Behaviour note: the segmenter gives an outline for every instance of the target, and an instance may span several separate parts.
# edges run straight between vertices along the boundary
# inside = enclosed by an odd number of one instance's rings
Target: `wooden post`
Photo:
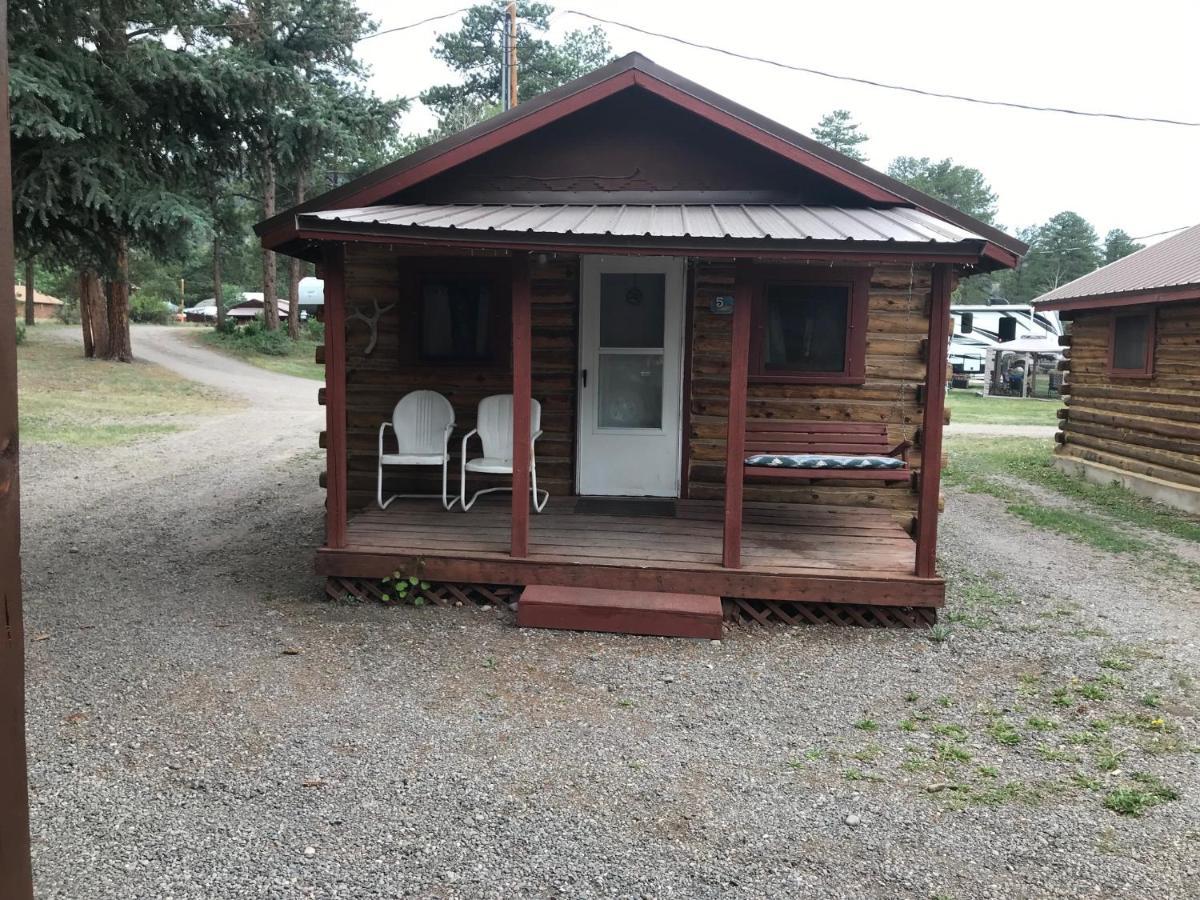
[[[33,897],[30,849],[27,770],[25,738],[24,641],[20,559],[19,446],[17,406],[15,317],[8,314],[15,301],[8,91],[7,32],[7,1],[0,0],[0,191],[0,403],[0,896],[9,900],[29,900]]]
[[[723,565],[727,568],[740,568],[743,507],[744,453],[752,295],[751,286],[752,264],[748,259],[737,259],[736,267],[730,360],[725,472]]]
[[[512,343],[513,401],[513,455],[511,533],[511,555],[515,557],[528,557],[529,541],[531,439],[531,312],[530,261],[528,253],[514,253],[512,260]]]
[[[943,421],[945,412],[947,359],[949,335],[952,276],[950,265],[938,264],[933,267],[928,338],[927,371],[924,395],[925,403],[921,432],[921,466],[919,478],[916,561],[915,572],[918,577],[933,577],[936,573],[937,522],[939,513]]]
[[[326,471],[326,546],[332,548],[346,547],[347,511],[346,365],[345,330],[345,244],[335,244],[327,247],[325,255],[324,301],[325,321],[325,385],[327,466]]]

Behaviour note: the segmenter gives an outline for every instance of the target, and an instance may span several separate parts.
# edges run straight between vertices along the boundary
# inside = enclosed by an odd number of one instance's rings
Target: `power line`
[[[1173,233],[1183,230],[1193,226],[1179,226],[1181,227],[1166,230],[1145,235],[1131,237],[1130,239],[1136,241]]]
[[[419,21],[378,31],[372,34],[362,37],[355,42],[359,43],[373,38],[388,34],[412,29],[428,23],[448,18],[468,12],[470,7],[458,9],[444,14],[432,16]]]
[[[1083,117],[1115,119],[1125,121],[1192,127],[1200,127],[1200,121],[1191,121],[1103,112],[1088,111],[972,97],[961,95],[927,90],[834,73],[808,67],[794,65],[698,42],[572,9],[562,10],[563,15],[572,15],[596,22],[618,27],[646,35],[752,62],[756,62],[788,70],[890,90],[937,98],[1038,112],[1051,112]]]

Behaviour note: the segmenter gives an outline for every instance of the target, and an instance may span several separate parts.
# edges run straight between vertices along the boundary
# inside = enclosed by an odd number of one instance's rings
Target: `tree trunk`
[[[77,283],[80,321],[84,347],[85,358],[92,358],[95,354],[91,325],[90,299],[88,293],[87,271],[80,271]]]
[[[35,292],[34,259],[30,255],[25,262],[25,322],[28,327],[36,324],[35,311]]]
[[[123,236],[118,243],[116,263],[116,274],[109,284],[108,312],[109,338],[108,352],[104,358],[124,362],[132,362],[133,358],[131,346],[129,312],[129,280],[128,249],[127,240]]]
[[[90,269],[83,272],[81,290],[81,319],[83,314],[82,309],[86,304],[87,310],[88,328],[91,338],[91,356],[98,358],[109,358],[110,339],[109,332],[108,306],[107,299],[101,285],[99,275],[95,270]]]
[[[222,271],[222,260],[220,240],[220,234],[214,234],[212,248],[212,274],[214,285],[214,303],[216,307],[216,323],[218,329],[223,328],[225,321],[225,312],[223,300]]]
[[[289,261],[289,288],[288,292],[289,308],[288,335],[293,340],[298,340],[300,335],[299,284],[301,277],[301,261],[295,257],[291,257]],[[306,173],[302,167],[297,176],[295,202],[297,206],[304,201],[306,188]]]
[[[279,315],[277,302],[277,282],[276,257],[274,251],[263,249],[262,254],[262,273],[264,305],[263,309],[264,321],[267,329],[273,331],[279,328]],[[274,163],[268,156],[263,173],[263,210],[264,220],[274,216],[276,211],[276,177]]]

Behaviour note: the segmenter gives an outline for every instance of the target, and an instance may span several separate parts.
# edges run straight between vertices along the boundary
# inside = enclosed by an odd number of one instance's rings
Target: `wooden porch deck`
[[[916,544],[887,511],[878,509],[753,503],[745,505],[741,568],[727,569],[721,565],[723,506],[713,501],[675,501],[675,515],[615,515],[575,511],[577,497],[553,498],[543,514],[531,516],[528,557],[510,556],[510,502],[507,494],[484,498],[467,513],[443,510],[438,501],[396,500],[387,510],[367,509],[349,517],[346,548],[320,548],[317,557],[317,574],[378,579],[397,570],[431,580],[523,585],[541,584],[633,590],[701,593],[743,598],[903,606],[942,606],[945,585],[941,579],[916,577]]]

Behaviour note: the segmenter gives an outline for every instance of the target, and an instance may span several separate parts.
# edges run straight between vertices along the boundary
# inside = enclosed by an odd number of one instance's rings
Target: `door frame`
[[[596,349],[592,342],[598,340],[598,336],[588,337],[584,311],[585,295],[591,274],[602,274],[607,268],[638,272],[662,272],[666,277],[667,291],[675,284],[679,293],[679,310],[676,382],[673,392],[677,405],[672,462],[674,480],[673,499],[682,497],[683,486],[682,457],[684,445],[684,425],[687,414],[683,404],[688,393],[685,382],[689,370],[688,339],[689,322],[688,259],[683,256],[634,256],[615,254],[581,254],[579,270],[579,292],[577,334],[576,387],[576,449],[573,469],[576,496],[591,496],[583,494],[583,447],[591,431],[589,416],[585,415],[582,393],[582,371],[590,367],[587,356]],[[664,365],[664,403],[668,395],[665,379],[667,370]],[[664,359],[669,348],[664,334]],[[668,423],[664,422],[663,433],[668,433]],[[610,433],[621,434],[623,430],[613,429]],[[624,431],[635,436],[638,431]]]

